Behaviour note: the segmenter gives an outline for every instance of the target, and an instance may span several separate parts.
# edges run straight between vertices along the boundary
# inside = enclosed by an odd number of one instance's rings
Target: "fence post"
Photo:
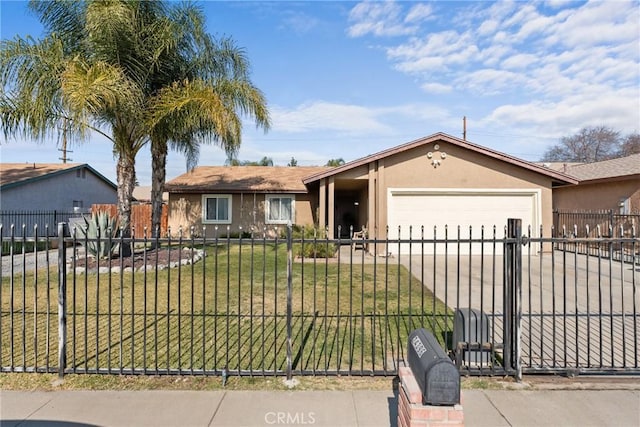
[[[66,367],[66,281],[67,277],[66,270],[66,251],[64,238],[66,227],[66,223],[62,222],[58,224],[58,375],[61,380],[64,375],[64,371]]]
[[[521,219],[513,219],[509,218],[507,226],[507,237],[509,240],[506,245],[506,249],[504,261],[505,267],[504,300],[504,363],[507,370],[515,369],[516,373],[516,378],[519,382],[522,378],[522,373],[520,357],[521,348],[520,344],[521,332],[521,322],[522,314],[521,310],[522,274],[522,249],[520,245],[522,237],[522,224]]]
[[[287,366],[286,373],[287,381],[292,380],[292,275],[293,277],[292,268],[292,262],[293,258],[292,253],[292,225],[289,221],[287,225],[287,299],[286,319],[287,335]]]

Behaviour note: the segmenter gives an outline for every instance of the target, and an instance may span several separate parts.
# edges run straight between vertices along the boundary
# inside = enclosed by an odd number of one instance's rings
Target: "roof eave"
[[[574,177],[555,171],[537,165],[497,151],[439,132],[435,134],[394,147],[353,161],[337,167],[331,170],[309,176],[303,179],[303,183],[307,185],[313,182],[357,167],[416,147],[438,141],[442,141],[454,144],[488,156],[503,161],[513,164],[550,177],[559,183],[572,184],[577,184],[579,181]]]

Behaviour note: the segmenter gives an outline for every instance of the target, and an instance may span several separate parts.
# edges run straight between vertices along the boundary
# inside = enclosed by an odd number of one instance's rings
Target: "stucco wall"
[[[629,199],[630,212],[635,213],[640,212],[640,178],[621,181],[594,183],[558,188],[554,190],[553,199],[553,208],[563,210],[589,211],[608,210],[612,210],[615,212],[619,212],[621,200]]]
[[[276,227],[281,229],[284,225],[265,224],[265,194],[244,193],[232,195],[232,224],[217,224],[219,236],[227,234],[227,226],[231,233],[237,233],[241,230],[246,231],[256,230],[261,233],[266,228],[270,236]],[[202,194],[169,194],[169,215],[168,224],[173,235],[182,227],[183,231],[194,227],[196,235],[203,235],[202,210]],[[313,226],[314,218],[311,201],[317,196],[306,194],[295,194],[295,224],[303,226]],[[206,224],[205,237],[214,237],[216,224]]]
[[[542,224],[545,234],[550,233],[553,220],[552,213],[552,200],[551,179],[545,176],[499,160],[444,142],[440,142],[438,151],[430,144],[405,151],[378,161],[376,178],[377,182],[376,194],[379,199],[376,222],[378,229],[383,231],[387,224],[387,189],[392,188],[456,188],[479,189],[541,189]],[[441,163],[436,168],[432,164],[433,159]],[[432,153],[431,159],[426,155]],[[445,153],[444,159],[440,153]]]
[[[74,201],[82,201],[84,210],[88,210],[92,204],[115,204],[117,200],[116,189],[84,168],[84,176],[80,172],[80,177],[76,177],[76,170],[72,170],[66,173],[24,184],[13,188],[3,189],[0,201],[2,211],[36,211],[53,210],[67,212],[73,212]]]

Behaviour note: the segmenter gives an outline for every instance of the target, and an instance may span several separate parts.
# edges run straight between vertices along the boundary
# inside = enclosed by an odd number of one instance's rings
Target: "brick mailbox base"
[[[460,426],[464,426],[464,420],[463,407],[459,404],[452,406],[434,406],[422,404],[422,394],[418,384],[410,368],[402,366],[399,370],[399,379],[400,384],[398,392],[399,396],[398,401],[398,427],[411,427]]]

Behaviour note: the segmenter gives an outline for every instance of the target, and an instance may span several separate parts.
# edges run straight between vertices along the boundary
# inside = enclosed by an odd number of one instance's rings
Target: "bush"
[[[337,249],[337,245],[327,240],[326,230],[311,227],[307,228],[294,225],[293,228],[293,240],[304,240],[304,242],[296,243],[293,246],[293,252],[295,256],[309,258],[331,258],[335,256]]]

